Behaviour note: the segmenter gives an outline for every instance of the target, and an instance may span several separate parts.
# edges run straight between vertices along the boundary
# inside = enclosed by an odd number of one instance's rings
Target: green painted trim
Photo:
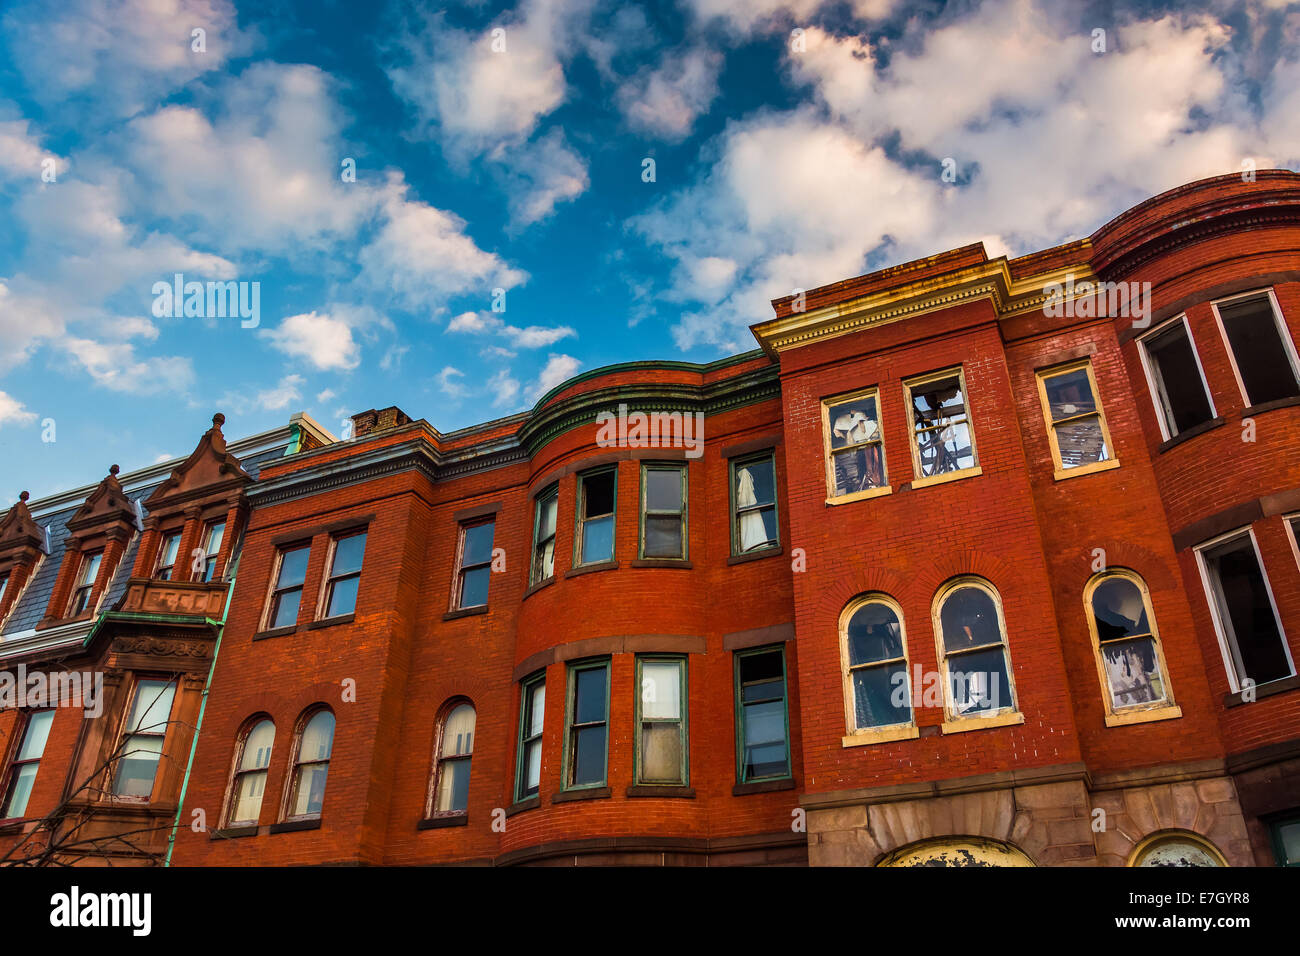
[[[572,561],[570,567],[574,569],[616,560],[617,550],[618,482],[618,465],[600,466],[578,474],[575,489],[574,536]],[[610,472],[614,478],[610,552],[609,556],[596,561],[586,562],[582,560],[583,531],[584,526],[583,511],[583,498],[584,482],[588,479]]]
[[[566,712],[563,742],[561,792],[578,791],[601,788],[608,785],[608,759],[610,740],[610,697],[612,657],[606,657],[569,664],[566,670]],[[605,749],[601,781],[584,784],[570,784],[573,718],[576,695],[576,682],[573,677],[577,672],[602,668],[605,674],[604,705]]]
[[[738,557],[747,554],[757,554],[766,549],[779,549],[781,545],[780,535],[779,504],[780,495],[777,486],[777,472],[775,464],[775,451],[771,450],[729,459],[729,514],[731,529],[731,556]],[[773,509],[776,531],[776,541],[749,552],[741,552],[740,547],[739,522],[736,499],[736,468],[767,460],[771,462],[773,482]],[[761,513],[762,506],[754,506]]]
[[[530,552],[529,581],[530,587],[555,577],[556,573],[555,562],[555,548],[553,544],[552,556],[552,573],[548,577],[542,578],[535,577],[538,570],[537,555],[540,542],[538,536],[540,529],[540,520],[543,504],[553,496],[556,500],[556,509],[554,539],[558,543],[559,515],[559,482],[555,481],[534,496],[534,523],[532,548]]]
[[[648,654],[636,656],[636,698],[634,732],[634,786],[690,786],[689,765],[689,684],[688,679],[689,655]],[[679,663],[679,695],[681,715],[678,722],[681,756],[679,763],[680,783],[651,782],[642,779],[642,751],[641,742],[643,726],[642,707],[643,701],[643,663]],[[658,719],[656,723],[673,723],[669,720]]]
[[[539,762],[539,785],[537,794],[524,794],[523,761],[526,740],[524,733],[526,717],[532,708],[527,707],[529,690],[535,685],[540,684],[545,688],[547,672],[543,669],[519,681],[520,692],[518,733],[517,735],[514,798],[515,803],[540,795],[540,758]],[[537,735],[541,739],[545,721],[545,702],[544,700],[542,728],[538,728]]]
[[[656,560],[689,560],[688,514],[689,510],[689,475],[687,463],[679,462],[642,461],[640,468],[640,493],[638,558],[643,560],[649,558]],[[647,483],[646,476],[648,471],[677,471],[680,476],[681,504],[681,543],[680,554],[676,556],[665,556],[661,555],[649,556],[645,555],[645,529],[647,515],[664,516],[674,516],[678,512],[660,511],[648,512],[646,504]]]
[[[611,364],[577,374],[551,389],[535,402],[532,410],[534,413],[555,395],[582,382],[601,377],[626,371],[649,370],[678,370],[699,373],[706,373],[763,357],[767,354],[760,348],[715,360],[708,363],[697,363],[674,360],[645,360]]]
[[[733,652],[733,664],[736,740],[736,761],[737,781],[741,783],[789,779],[793,777],[791,755],[789,719],[788,669],[784,645],[769,645]],[[740,675],[740,663],[743,658],[766,653],[779,653],[782,665],[782,698],[785,733],[785,755],[786,773],[755,777],[746,777],[744,765],[744,722]]]

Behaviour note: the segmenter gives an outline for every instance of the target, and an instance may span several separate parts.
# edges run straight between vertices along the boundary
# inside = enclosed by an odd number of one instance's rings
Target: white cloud
[[[736,33],[743,35],[755,32],[762,28],[771,29],[777,25],[794,24],[802,26],[822,8],[835,5],[835,0],[686,0],[686,5],[701,22],[720,21]],[[887,17],[896,5],[896,0],[849,0],[848,8],[860,20],[878,20]]]
[[[326,404],[334,398],[336,397],[336,393],[333,389],[326,388],[318,393],[316,397],[316,402],[320,404]]]
[[[463,382],[464,372],[452,366],[446,366],[439,373],[437,377],[438,384],[442,393],[453,400],[459,400],[469,393]]]
[[[0,427],[7,425],[28,425],[36,421],[37,417],[36,413],[29,411],[23,403],[14,398],[5,391],[0,390]]]
[[[550,354],[530,393],[529,401],[535,403],[544,394],[573,376],[581,367],[581,362],[572,356],[561,354]]]
[[[718,94],[718,77],[724,58],[718,51],[698,47],[685,49],[682,53],[669,52],[658,66],[640,72],[619,88],[617,100],[631,127],[636,131],[657,135],[673,143],[688,136],[697,117],[706,111]]]
[[[521,383],[510,375],[509,369],[502,369],[493,375],[487,384],[488,392],[494,396],[492,403],[494,407],[514,407],[521,390]]]
[[[454,317],[448,324],[446,331],[450,333],[471,334],[495,334],[508,339],[515,348],[531,349],[545,347],[563,339],[577,336],[576,330],[568,326],[550,327],[537,326],[517,327],[509,325],[495,314],[485,311],[463,313]]]
[[[276,329],[260,329],[257,334],[266,339],[278,350],[291,357],[304,359],[319,370],[356,368],[360,360],[360,349],[352,335],[352,330],[347,323],[330,315],[312,312],[284,318]]]
[[[587,166],[582,158],[569,147],[560,128],[556,127],[531,143],[510,151],[511,161],[510,171],[507,175],[512,219],[511,228],[515,231],[550,217],[559,203],[571,201],[584,193],[590,184]]]
[[[178,400],[191,398],[195,377],[191,358],[178,356],[159,356],[137,357],[133,346],[125,343],[104,343],[82,338],[70,337],[60,343],[65,353],[84,369],[98,385],[116,391],[144,395],[164,394]]]
[[[300,388],[304,383],[304,377],[296,373],[290,373],[274,386],[250,393],[246,391],[228,391],[218,399],[218,404],[238,414],[254,412],[282,411],[301,398]]]

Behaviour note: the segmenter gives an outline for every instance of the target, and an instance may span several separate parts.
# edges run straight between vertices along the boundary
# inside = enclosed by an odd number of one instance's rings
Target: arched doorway
[[[1214,845],[1204,838],[1189,831],[1174,830],[1157,832],[1148,836],[1135,847],[1127,865],[1133,867],[1226,867],[1228,862]]]
[[[1000,841],[977,837],[948,837],[920,841],[894,850],[879,861],[877,866],[934,867],[1031,867],[1035,865],[1031,859],[1016,847]]]

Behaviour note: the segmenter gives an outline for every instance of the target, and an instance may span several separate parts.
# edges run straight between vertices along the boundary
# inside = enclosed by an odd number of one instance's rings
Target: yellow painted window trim
[[[911,488],[917,489],[982,475],[982,466],[977,466],[933,476],[912,479]]]
[[[870,729],[864,729],[856,731],[850,735],[842,737],[842,746],[846,748],[914,739],[919,738],[919,728],[913,724],[909,724]]]
[[[826,504],[833,506],[884,496],[893,493],[893,486],[887,485],[877,488],[864,490],[841,496],[826,499]]]
[[[847,747],[916,737],[915,712],[911,695],[916,692],[911,683],[906,625],[901,605],[885,592],[868,592],[857,596],[846,604],[840,615],[838,629],[842,692],[846,735],[842,739],[842,745]],[[906,723],[877,728],[856,728],[856,708],[848,644],[848,625],[855,613],[870,604],[882,604],[891,610],[898,620],[902,662],[907,680],[910,720]],[[911,733],[904,736],[889,736],[909,729]]]
[[[1058,481],[1067,478],[1090,474],[1119,467],[1119,460],[1114,456],[1115,448],[1110,435],[1107,421],[1091,360],[1087,358],[1036,371],[1036,385],[1054,467],[1054,479]],[[1046,380],[1080,369],[1085,370],[1097,411],[1097,416],[1106,449],[1112,453],[1112,458],[1105,461],[1069,468],[1064,467],[1061,456],[1046,391]]]
[[[978,730],[1019,725],[1024,723],[1024,714],[1018,711],[1009,711],[986,717],[958,718],[944,721],[941,728],[943,735]]]
[[[1122,726],[1180,718],[1183,714],[1179,705],[1165,705],[1138,711],[1123,711],[1113,714],[1106,714],[1105,723],[1107,727]]]
[[[1230,866],[1223,854],[1207,837],[1195,832],[1179,828],[1159,830],[1150,834],[1139,842],[1130,853],[1126,866],[1134,868],[1151,845],[1168,841],[1180,840],[1197,844],[1219,862],[1220,866],[1225,867]]]

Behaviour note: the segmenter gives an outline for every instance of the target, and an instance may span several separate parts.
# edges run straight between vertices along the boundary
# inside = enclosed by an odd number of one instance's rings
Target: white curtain
[[[766,543],[767,537],[761,513],[757,511],[752,511],[741,516],[740,533],[740,548],[742,552]],[[749,468],[740,468],[737,495],[737,507],[742,508],[757,505],[753,477]]]

